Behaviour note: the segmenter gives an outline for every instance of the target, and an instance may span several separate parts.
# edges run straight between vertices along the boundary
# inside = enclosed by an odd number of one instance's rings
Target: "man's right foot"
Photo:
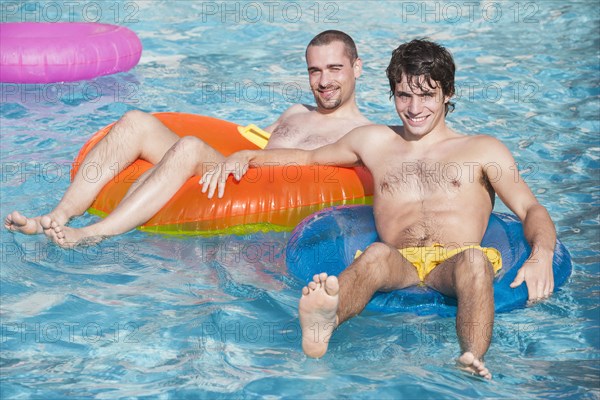
[[[334,275],[328,277],[326,273],[315,275],[312,282],[302,289],[302,296],[299,303],[299,315],[302,332],[302,347],[305,354],[310,357],[317,358],[321,357],[326,353],[331,335],[338,324],[337,312],[339,301],[339,284],[337,279]]]
[[[489,380],[492,379],[492,376],[488,369],[486,368],[484,363],[476,358],[471,352],[466,352],[459,357],[457,361],[459,368],[472,373],[472,374],[477,375]]]

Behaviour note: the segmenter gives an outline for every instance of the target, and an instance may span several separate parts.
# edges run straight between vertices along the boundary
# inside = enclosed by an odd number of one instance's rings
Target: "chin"
[[[340,106],[341,102],[340,100],[336,100],[334,101],[325,102],[321,101],[319,103],[320,107],[324,109],[330,110],[338,108]]]

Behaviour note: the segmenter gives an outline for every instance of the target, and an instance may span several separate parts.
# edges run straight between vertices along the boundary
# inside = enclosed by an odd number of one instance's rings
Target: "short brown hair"
[[[348,57],[352,63],[358,58],[358,54],[356,46],[354,40],[347,34],[341,31],[335,30],[328,30],[320,33],[313,38],[308,45],[307,48],[311,46],[320,46],[327,45],[333,42],[338,41],[343,43],[345,48],[345,52]]]

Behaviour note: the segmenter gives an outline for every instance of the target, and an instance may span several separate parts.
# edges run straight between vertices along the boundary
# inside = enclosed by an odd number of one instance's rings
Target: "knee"
[[[137,110],[128,111],[116,122],[114,128],[110,131],[122,134],[135,134],[143,131],[143,129],[138,129],[147,124],[150,119],[153,118],[150,114]]]
[[[462,281],[467,282],[470,287],[483,286],[491,286],[493,282],[494,276],[492,265],[485,254],[480,250],[471,248],[461,253],[457,256],[456,265],[454,272],[456,282]]]
[[[118,124],[132,126],[142,123],[146,121],[153,116],[149,114],[139,110],[129,110],[119,119]]]
[[[192,136],[186,136],[179,139],[171,148],[167,154],[166,157],[167,162],[176,162],[179,167],[182,168],[191,173],[196,173],[199,168],[206,150],[206,144],[201,140]]]
[[[193,136],[185,136],[177,140],[177,141],[171,149],[180,156],[184,155],[187,156],[191,156],[200,154],[204,149],[206,145],[203,141]]]
[[[396,251],[383,243],[377,242],[372,244],[367,247],[362,255],[363,261],[370,270],[374,269],[378,269],[382,268],[387,265],[392,251]]]

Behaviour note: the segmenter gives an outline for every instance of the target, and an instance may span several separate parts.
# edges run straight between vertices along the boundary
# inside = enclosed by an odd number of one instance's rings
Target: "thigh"
[[[486,255],[479,249],[466,248],[461,252],[447,259],[432,270],[425,280],[426,285],[448,296],[457,297],[457,293],[456,289],[458,286],[463,287],[468,286],[473,284],[473,280],[479,276],[490,273],[493,280],[493,271],[492,266]]]
[[[447,296],[456,297],[454,274],[457,263],[462,259],[462,252],[453,256],[441,263],[429,273],[424,282],[429,287],[430,287]]]
[[[392,258],[390,265],[391,270],[389,276],[389,286],[382,289],[384,291],[388,291],[401,289],[420,284],[421,282],[416,269],[414,265],[401,255],[397,249],[393,249]]]
[[[150,114],[143,113],[143,115],[139,115],[136,121],[139,125],[136,127],[144,137],[142,140],[142,145],[141,158],[155,165],[164,157],[168,150],[173,147],[181,137],[172,131],[157,118]]]
[[[366,249],[364,253],[356,260],[355,264],[362,264],[366,267],[365,271],[368,276],[377,275],[378,280],[381,282],[377,290],[382,291],[389,291],[396,290],[419,284],[420,282],[418,275],[414,266],[407,259],[402,256],[398,250],[384,243],[374,243]]]

